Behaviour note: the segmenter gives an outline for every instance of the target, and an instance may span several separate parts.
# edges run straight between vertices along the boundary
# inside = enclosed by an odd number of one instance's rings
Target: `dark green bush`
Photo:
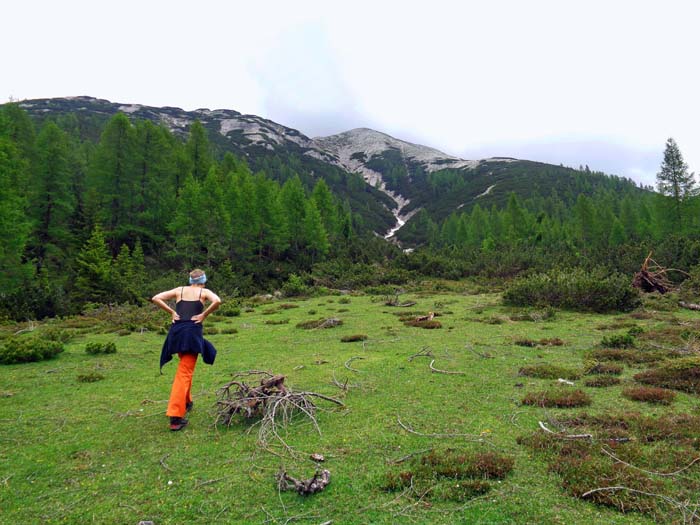
[[[518,279],[509,285],[503,296],[504,303],[515,306],[553,306],[572,310],[601,312],[618,311],[630,311],[640,304],[639,292],[631,286],[629,277],[618,273],[611,274],[601,269],[591,269],[575,268],[570,270],[553,270],[547,273],[541,273]]]
[[[116,353],[116,346],[114,342],[101,343],[96,342],[86,343],[85,349],[86,353],[93,355],[102,354],[111,354]]]
[[[240,306],[234,302],[229,302],[227,303],[223,303],[219,308],[216,313],[221,316],[226,317],[233,317],[240,316],[241,312]]]
[[[51,341],[34,337],[15,337],[5,340],[0,346],[0,364],[10,364],[32,362],[40,361],[52,358],[65,350],[63,344],[57,341]]]

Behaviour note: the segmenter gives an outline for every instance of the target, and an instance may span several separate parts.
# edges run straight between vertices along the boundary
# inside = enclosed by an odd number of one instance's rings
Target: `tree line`
[[[68,312],[87,302],[132,302],[143,296],[149,273],[176,272],[195,265],[217,269],[237,283],[262,283],[308,269],[316,262],[346,253],[361,243],[356,239],[354,215],[348,203],[337,198],[321,177],[310,187],[306,187],[295,173],[281,183],[262,172],[252,173],[247,164],[229,153],[215,160],[204,126],[195,121],[185,142],[176,137],[166,128],[143,119],[132,123],[125,114],[117,114],[105,124],[97,141],[81,140],[76,129],[48,119],[36,130],[30,117],[20,108],[10,103],[0,110],[0,223],[6,233],[0,239],[1,291],[0,304],[8,315],[53,315]]]

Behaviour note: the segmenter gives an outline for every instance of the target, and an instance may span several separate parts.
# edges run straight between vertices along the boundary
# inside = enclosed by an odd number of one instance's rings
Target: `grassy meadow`
[[[556,379],[518,375],[521,368],[542,363],[583,371],[603,337],[634,331],[641,335],[680,326],[691,332],[697,329],[698,312],[664,311],[647,303],[644,314],[590,314],[523,310],[503,307],[497,293],[479,293],[468,284],[451,283],[441,289],[414,290],[401,296],[401,302],[416,301],[408,308],[385,306],[385,297],[366,295],[271,300],[257,305],[243,303],[239,317],[211,316],[205,324],[219,353],[214,367],[198,362],[193,385],[194,406],[189,425],[182,432],[170,432],[164,415],[177,358],[159,373],[158,362],[164,335],[153,330],[114,333],[108,325],[73,319],[48,321],[33,330],[63,330],[72,335],[61,355],[47,361],[0,366],[0,523],[78,523],[125,524],[151,520],[155,525],[194,523],[426,524],[483,523],[654,523],[658,513],[624,512],[572,496],[563,487],[561,474],[553,471],[545,455],[517,440],[540,433],[539,420],[555,431],[558,420],[580,414],[640,413],[654,417],[676,412],[699,416],[697,397],[680,391],[670,405],[644,403],[623,397],[622,391],[635,383],[631,376],[649,367],[643,363],[622,363],[621,384],[603,388],[585,387],[585,375],[562,387]],[[298,417],[281,434],[295,455],[273,440],[266,449],[259,446],[256,421],[237,420],[229,427],[214,427],[216,391],[237,372],[253,369],[285,374],[287,385],[296,390],[310,390],[342,399],[345,409],[319,400],[318,434],[308,419]],[[439,454],[450,448],[465,453],[496,452],[513,460],[513,469],[473,497],[437,497],[437,487],[390,486],[386,479],[420,464],[420,456],[432,449]],[[295,478],[310,478],[317,469],[309,454],[322,453],[332,481],[324,491],[308,497],[278,491],[274,475],[283,467]],[[582,390],[592,398],[590,406],[579,408],[546,408],[521,404],[525,395],[555,387]],[[441,328],[425,329],[404,325],[397,314],[437,312]],[[343,325],[327,329],[297,329],[297,322],[331,317],[342,319]],[[88,342],[115,342],[116,354],[88,355],[84,348]],[[694,466],[664,484],[698,484],[700,468]],[[643,463],[661,471],[682,468],[693,457],[678,458],[672,466]],[[32,327],[26,324],[2,326],[5,335]],[[365,341],[341,342],[342,336],[367,335]],[[681,514],[667,513],[668,521],[681,521]],[[91,376],[98,381],[78,381],[78,376]],[[655,338],[655,345],[674,345]]]

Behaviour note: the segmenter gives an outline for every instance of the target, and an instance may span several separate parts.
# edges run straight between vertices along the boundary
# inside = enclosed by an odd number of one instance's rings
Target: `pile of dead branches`
[[[662,267],[651,258],[652,253],[651,251],[644,261],[640,270],[634,276],[632,285],[637,288],[645,292],[657,292],[664,294],[671,290],[674,286],[668,277],[668,272],[673,270]]]
[[[315,417],[317,408],[313,398],[325,400],[340,406],[346,406],[339,400],[316,392],[304,391],[296,392],[284,384],[285,376],[272,374],[268,372],[254,370],[235,374],[232,380],[217,391],[216,412],[216,424],[231,425],[235,416],[239,415],[245,418],[258,418],[260,426],[259,433],[259,443],[265,447],[272,438],[279,440],[288,450],[289,448],[279,434],[277,429],[287,426],[295,415],[301,414],[310,420],[317,431],[321,433]],[[255,386],[248,385],[242,378],[261,375],[260,383]]]

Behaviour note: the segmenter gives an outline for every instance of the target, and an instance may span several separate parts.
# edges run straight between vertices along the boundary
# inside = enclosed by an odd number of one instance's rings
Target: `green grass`
[[[406,295],[420,310],[435,310],[435,303],[447,304],[440,331],[405,326],[380,297],[356,296],[341,314],[317,299],[294,302],[299,308],[285,310],[286,324],[267,325],[266,305],[217,322],[220,334],[208,336],[220,352],[213,368],[198,362],[193,385],[195,408],[185,431],[169,432],[164,414],[176,363],[167,364],[160,376],[157,363],[164,336],[148,331],[121,337],[81,332],[67,344],[64,354],[46,362],[0,366],[0,521],[4,523],[135,523],[148,519],[157,524],[211,523],[282,523],[295,516],[294,522],[351,524],[436,523],[653,523],[651,516],[635,513],[626,514],[567,495],[543,458],[515,441],[518,437],[538,431],[538,422],[551,414],[576,414],[580,409],[546,409],[519,404],[526,392],[550,389],[557,380],[518,376],[521,367],[543,364],[581,370],[588,352],[598,344],[605,333],[595,327],[629,319],[628,315],[604,315],[558,312],[552,321],[491,324],[480,321],[500,315],[505,319],[514,311],[497,306],[499,295],[416,293]],[[293,459],[278,445],[268,452],[257,445],[257,426],[241,421],[228,428],[212,428],[215,393],[235,372],[251,369],[285,374],[289,386],[342,397],[348,408],[319,411],[320,437],[304,418],[290,424],[283,438],[301,454]],[[467,454],[495,450],[514,459],[514,470],[483,496],[461,503],[412,499],[382,490],[387,474],[398,469],[388,461],[437,446],[456,448]],[[620,395],[645,364],[625,366],[621,384],[603,389],[584,387],[582,379],[574,382],[594,399],[584,410],[591,415],[631,410],[657,416],[671,411],[693,413],[698,398],[680,392],[671,408],[635,403]],[[274,475],[282,465],[295,478],[310,478],[316,467],[305,457],[314,452],[324,454],[332,479],[325,491],[306,498],[277,491]],[[418,432],[470,434],[486,439],[491,445],[458,438],[432,438],[409,433],[399,426],[397,417]],[[314,317],[339,317],[343,326],[321,330],[301,330],[294,325]],[[92,356],[84,352],[86,342],[112,342],[117,346],[117,354]],[[513,341],[523,338],[538,340],[558,337],[567,343],[563,346],[518,347]],[[666,326],[654,317],[635,321],[647,331]],[[363,343],[343,344],[340,338],[360,333],[369,336]],[[102,374],[105,379],[91,383],[76,382],[77,375]],[[341,384],[347,377],[352,388],[345,394],[332,384],[333,372]],[[464,372],[459,375],[433,373],[428,366],[433,358],[436,369]],[[432,357],[408,358],[429,346]],[[692,319],[693,313],[677,312],[676,319]],[[357,355],[351,366],[360,372],[349,371],[343,364]],[[236,335],[220,333],[236,327]]]

